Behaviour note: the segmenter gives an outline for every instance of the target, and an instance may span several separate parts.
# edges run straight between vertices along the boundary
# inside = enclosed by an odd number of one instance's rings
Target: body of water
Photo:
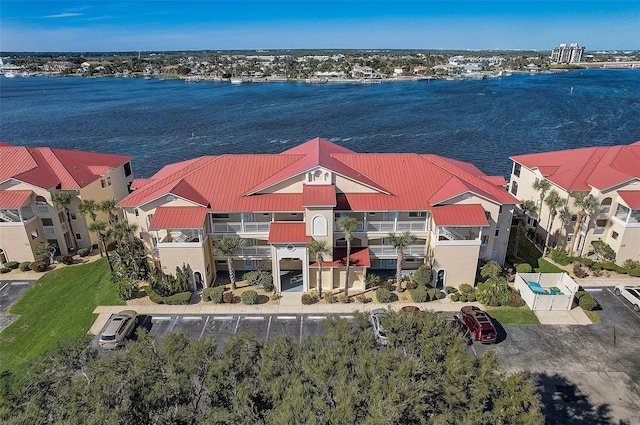
[[[217,155],[225,153],[277,153],[316,137],[321,137],[358,152],[404,152],[431,153],[471,162],[488,174],[510,176],[510,155],[583,147],[629,144],[640,140],[640,72],[631,70],[585,70],[539,75],[517,74],[509,77],[467,81],[391,82],[380,84],[362,84],[248,83],[239,85],[211,82],[188,83],[180,80],[122,78],[40,77],[0,79],[0,140],[15,145],[44,146],[131,155],[135,177],[148,177],[167,164],[203,155]]]

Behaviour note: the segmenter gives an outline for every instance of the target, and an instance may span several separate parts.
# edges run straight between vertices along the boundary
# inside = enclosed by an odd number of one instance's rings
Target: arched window
[[[327,236],[327,221],[325,217],[321,215],[315,215],[312,220],[312,236]]]

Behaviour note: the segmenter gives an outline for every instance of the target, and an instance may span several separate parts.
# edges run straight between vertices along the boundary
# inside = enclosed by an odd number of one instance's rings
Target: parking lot
[[[16,318],[16,316],[8,314],[7,310],[13,303],[17,301],[20,297],[35,281],[29,280],[20,281],[16,280],[17,281],[0,281],[0,331],[1,331],[10,325]]]

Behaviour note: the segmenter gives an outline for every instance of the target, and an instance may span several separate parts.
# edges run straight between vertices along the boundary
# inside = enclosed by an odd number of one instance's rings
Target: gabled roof
[[[29,190],[5,190],[0,192],[0,209],[19,209],[27,203],[33,192]]]
[[[312,238],[306,235],[306,222],[273,222],[270,226],[268,241],[269,244],[310,243]]]
[[[199,207],[193,207],[183,206],[179,207],[157,207],[149,226],[149,230],[172,229],[202,229],[208,212],[207,208]]]
[[[630,209],[640,209],[640,190],[635,191],[627,190],[621,190],[617,192]]]
[[[84,187],[98,179],[110,169],[118,167],[130,161],[131,157],[125,156],[60,149],[13,146],[3,143],[0,147],[0,181],[12,178],[46,189],[60,185],[62,189],[79,189]]]
[[[499,204],[514,204],[519,201],[495,183],[497,179],[488,178],[476,168],[460,161],[453,161],[434,155],[356,153],[322,139],[313,140],[279,154],[231,155],[207,156],[165,167],[148,180],[148,184],[138,188],[119,203],[120,206],[136,207],[172,193],[219,212],[251,211],[256,212],[301,211],[310,206],[324,206],[357,211],[424,211],[455,196],[470,192]],[[296,179],[294,184],[286,188],[282,183],[316,168],[322,168],[356,183],[347,187],[315,184],[301,184],[301,178]],[[188,191],[187,186],[200,195],[199,199]],[[363,190],[353,188],[359,185]]]
[[[532,170],[538,169],[549,181],[568,191],[586,191],[594,187],[600,190],[606,189],[640,178],[640,141],[629,145],[622,145],[606,147],[594,147],[521,155],[511,157],[512,160]]]
[[[433,218],[436,225],[441,226],[489,226],[489,224],[484,210],[482,206],[478,204],[459,204],[455,205],[449,205],[434,207],[432,210]]]

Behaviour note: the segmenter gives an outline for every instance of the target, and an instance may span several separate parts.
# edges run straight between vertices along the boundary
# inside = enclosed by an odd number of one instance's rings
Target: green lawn
[[[539,258],[538,261],[538,268],[533,269],[535,272],[544,273],[566,273],[566,271],[560,268],[543,258]]]
[[[37,281],[8,311],[12,314],[21,316],[0,334],[0,372],[10,370],[19,374],[26,365],[47,351],[56,347],[59,342],[73,340],[86,334],[96,317],[92,312],[99,305],[121,305],[125,304],[116,296],[115,287],[110,281],[108,267],[105,258],[91,263],[63,268],[49,272]]]
[[[521,231],[520,237],[519,239],[517,256],[528,263],[533,267],[536,267],[539,258],[543,255],[527,238],[524,231]],[[509,258],[513,256],[517,227],[512,225],[509,237],[507,257]]]
[[[491,317],[496,319],[499,323],[504,325],[511,324],[541,324],[534,312],[530,310],[527,306],[523,307],[487,307],[487,311]]]

